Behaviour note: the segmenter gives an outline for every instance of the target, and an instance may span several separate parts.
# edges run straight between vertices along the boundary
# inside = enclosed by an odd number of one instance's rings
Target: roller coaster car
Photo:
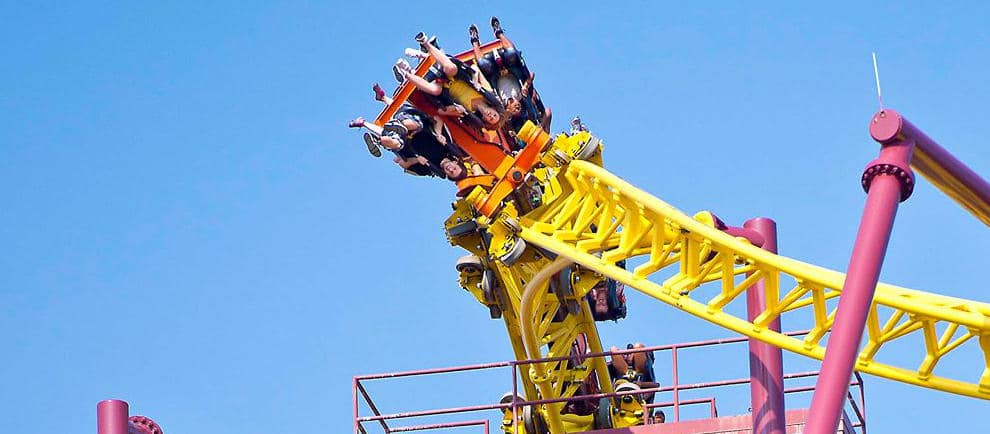
[[[616,397],[610,401],[611,405],[611,428],[622,428],[644,424],[645,403],[641,395],[625,395]],[[618,380],[615,385],[615,392],[624,392],[640,390],[640,387],[633,383],[623,380]]]

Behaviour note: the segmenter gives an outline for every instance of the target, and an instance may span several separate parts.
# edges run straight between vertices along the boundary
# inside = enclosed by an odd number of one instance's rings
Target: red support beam
[[[784,434],[786,429],[783,377],[782,349],[755,339],[749,339],[749,355],[751,388],[751,401],[753,432],[757,434]],[[761,248],[772,253],[777,254],[777,237],[776,222],[767,218],[755,218],[744,222],[744,228],[754,231],[762,238]],[[747,318],[752,322],[764,311],[767,305],[765,286],[765,281],[762,279],[747,290]],[[782,330],[779,317],[769,324],[768,328],[776,332]]]
[[[899,133],[900,128],[892,129],[884,119],[893,112],[881,112],[874,117],[870,130],[871,134],[882,146],[879,157],[867,165],[862,178],[862,184],[867,193],[866,202],[841,293],[834,322],[827,345],[821,371],[812,400],[806,432],[810,434],[832,434],[836,432],[857,355],[859,351],[862,335],[885,255],[899,202],[907,199],[913,190],[914,178],[910,165],[915,142],[909,137]]]
[[[128,434],[128,416],[129,410],[127,402],[121,400],[111,399],[102,401],[97,404],[97,425],[98,434]]]

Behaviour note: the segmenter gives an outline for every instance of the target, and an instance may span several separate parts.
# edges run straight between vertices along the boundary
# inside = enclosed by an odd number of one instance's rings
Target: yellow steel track
[[[686,215],[666,203],[638,189],[600,167],[584,161],[572,161],[560,175],[565,194],[521,218],[519,236],[529,244],[539,246],[684,311],[725,328],[810,358],[823,359],[825,348],[821,340],[832,325],[835,312],[825,301],[839,295],[845,275],[764,251]],[[856,370],[901,382],[972,397],[990,400],[990,304],[933,294],[881,283],[877,289],[867,322],[867,343],[859,355]],[[911,334],[920,334],[924,344],[916,366],[902,366],[878,361],[876,357],[886,344]],[[934,372],[941,358],[973,341],[983,358],[972,362],[971,376],[949,379]],[[727,312],[726,307],[759,279],[765,280],[767,307],[753,322]],[[804,309],[811,333],[801,340],[766,328],[781,314]],[[641,257],[646,262],[628,271],[614,265],[618,260]],[[650,280],[650,276],[667,276],[660,284]],[[789,320],[787,325],[805,329]]]
[[[479,187],[454,204],[454,212],[444,224],[451,244],[461,246],[476,256],[474,266],[459,268],[461,285],[491,310],[492,318],[503,318],[517,360],[563,357],[568,359],[519,366],[525,398],[549,400],[578,397],[589,392],[588,386],[603,392],[613,392],[603,357],[585,357],[571,348],[575,342],[584,341],[588,352],[601,353],[602,347],[586,295],[607,277],[716,325],[798,354],[820,360],[825,354],[824,338],[831,328],[844,274],[767,252],[717,229],[710,213],[700,213],[693,217],[638,189],[602,168],[602,143],[586,132],[559,136],[552,141],[530,123],[519,132],[530,146],[539,146],[540,163],[510,196],[493,198],[496,190]],[[866,323],[866,341],[854,369],[891,380],[981,399],[990,399],[990,304],[940,295],[879,283]],[[540,406],[533,412],[552,434],[586,431],[607,426],[620,427],[639,422],[614,417],[602,426],[604,415],[574,415],[560,402]],[[762,279],[766,307],[752,322],[746,319],[745,292]],[[788,327],[812,330],[803,338],[792,337],[767,328],[776,318],[786,314]],[[954,369],[966,362],[966,374],[954,378],[936,373],[940,361],[952,352]],[[890,358],[884,348],[917,345],[918,357],[906,361],[901,353]],[[527,418],[525,434],[543,431]],[[624,259],[632,267],[628,270],[615,265]]]

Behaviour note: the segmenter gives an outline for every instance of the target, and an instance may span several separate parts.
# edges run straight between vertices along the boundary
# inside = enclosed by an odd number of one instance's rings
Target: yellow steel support
[[[769,253],[712,227],[702,218],[692,218],[597,166],[583,161],[572,161],[562,173],[565,195],[520,219],[520,237],[528,243],[549,250],[580,265],[621,282],[670,305],[728,329],[808,357],[823,359],[824,347],[820,341],[832,324],[835,309],[827,307],[826,300],[839,296],[844,274]],[[987,352],[990,346],[990,304],[928,293],[879,283],[867,328],[868,341],[860,355],[856,370],[901,382],[983,399],[990,399],[990,378]],[[942,356],[966,344],[977,336],[983,356],[971,378],[950,378],[933,374]],[[924,343],[917,367],[905,367],[877,361],[875,357],[884,344],[912,333],[919,333]],[[752,323],[725,310],[754,280],[765,279],[767,307]],[[783,313],[806,308],[811,312],[804,316],[813,332],[803,340],[787,336],[764,327]],[[630,271],[615,266],[616,261],[640,257],[646,262]],[[648,278],[670,268],[677,272],[659,284]],[[881,330],[879,322],[885,311],[888,319]],[[709,282],[719,284],[706,293]],[[591,221],[611,223],[590,226]]]
[[[570,354],[573,342],[586,339],[588,352],[598,353],[603,351],[586,296],[595,284],[609,277],[681,310],[725,328],[811,358],[823,359],[825,349],[821,341],[831,328],[836,310],[828,302],[839,296],[845,275],[773,254],[720,231],[712,213],[702,212],[689,216],[602,169],[602,142],[585,131],[552,139],[531,124],[524,127],[527,137],[543,151],[518,188],[497,204],[485,202],[492,191],[479,186],[469,196],[454,203],[454,212],[444,224],[449,240],[477,257],[458,265],[459,283],[505,324],[517,360],[563,357],[568,359],[519,366],[519,378],[528,401],[579,397],[582,385],[595,381],[602,392],[613,392],[604,358]],[[859,356],[856,370],[901,382],[983,399],[990,399],[990,305],[880,283],[866,325],[866,342]],[[603,427],[594,415],[563,414],[564,403],[550,403],[527,410],[527,423],[555,434],[585,431]],[[983,354],[969,378],[950,378],[935,374],[940,359],[968,344]],[[885,344],[909,335],[919,336],[921,355],[906,366],[876,360]],[[752,322],[729,311],[733,303],[745,303],[743,293],[762,278],[767,304]],[[787,323],[812,330],[802,339],[787,336],[766,326],[783,314],[793,315]],[[614,426],[640,423],[635,415],[614,404],[607,410],[632,415],[626,420],[610,418]],[[628,271],[615,264],[628,258],[636,266]]]

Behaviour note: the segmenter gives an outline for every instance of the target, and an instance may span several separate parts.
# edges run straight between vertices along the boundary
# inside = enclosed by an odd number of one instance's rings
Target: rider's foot
[[[384,101],[386,94],[384,90],[382,88],[378,83],[374,83],[373,87],[373,91],[375,95],[375,100],[380,101]]]
[[[393,72],[396,79],[399,83],[405,82],[405,74],[413,72],[411,65],[404,59],[398,59],[393,67]]]
[[[403,53],[408,57],[417,59],[422,60],[428,57],[428,54],[418,50],[411,48],[406,48]]]
[[[493,16],[491,19],[491,26],[494,32],[495,37],[497,38],[503,34],[504,32],[500,25],[500,21],[497,17]]]
[[[425,33],[419,32],[415,37],[417,42],[420,44],[420,50],[425,53],[429,51],[428,50],[427,43],[439,49],[440,48],[437,36],[432,36],[427,39]]]
[[[360,128],[364,126],[365,122],[366,121],[362,118],[364,117],[357,117],[349,122],[348,125],[349,128]]]
[[[470,40],[471,43],[476,43],[480,44],[480,40],[479,33],[477,26],[475,24],[471,24],[469,28],[469,32]]]
[[[423,45],[424,47],[427,42],[427,37],[425,33],[421,31],[414,36],[414,38],[418,44],[419,43],[422,47]]]
[[[380,139],[369,132],[364,134],[364,140],[368,148],[368,150],[373,156],[377,158],[382,156],[382,152],[379,148],[380,143]]]

